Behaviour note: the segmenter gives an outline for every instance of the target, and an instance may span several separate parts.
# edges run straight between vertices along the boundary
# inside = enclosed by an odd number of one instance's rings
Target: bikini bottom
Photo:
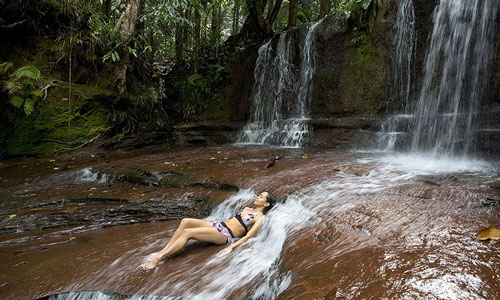
[[[231,231],[224,222],[212,222],[212,226],[217,229],[218,232],[227,237],[227,239],[226,244],[234,243],[235,239]]]

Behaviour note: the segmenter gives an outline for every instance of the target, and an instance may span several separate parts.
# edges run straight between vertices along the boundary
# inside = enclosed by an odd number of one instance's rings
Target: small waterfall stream
[[[407,93],[398,92],[397,97],[404,99],[407,103],[403,114],[389,118],[383,125],[378,148],[385,151],[406,150],[415,153],[427,153],[435,157],[449,157],[466,158],[474,153],[475,141],[475,132],[478,126],[478,115],[484,84],[488,74],[488,65],[493,32],[492,28],[500,3],[494,0],[476,1],[458,0],[460,1],[441,0],[434,12],[434,26],[425,62],[423,82],[418,96],[413,102],[410,98],[411,78],[403,73],[395,72],[399,90]],[[413,46],[404,41],[406,37],[413,36],[414,22],[400,22],[400,20],[410,20],[415,17],[413,10],[409,9],[411,1],[406,1],[401,4],[399,11],[398,22],[397,51],[404,50],[407,58],[411,58]],[[396,70],[409,70],[411,61],[397,58]]]
[[[238,144],[261,144],[297,148],[301,147],[312,130],[307,123],[309,114],[308,110],[309,106],[314,68],[314,50],[313,43],[316,27],[323,21],[319,21],[308,26],[306,34],[302,41],[297,41],[289,30],[280,35],[276,45],[271,40],[261,46],[255,68],[254,75],[255,81],[252,93],[251,117],[249,123],[243,130],[238,139]]]
[[[381,131],[378,135],[377,148],[386,151],[393,151],[404,143],[409,131],[409,121],[412,117],[411,112],[407,112],[410,99],[410,94],[412,86],[412,72],[415,44],[415,14],[413,0],[402,0],[399,6],[395,27],[396,30],[394,59],[392,65],[394,75],[392,95],[393,110],[396,114],[388,118],[382,125]]]

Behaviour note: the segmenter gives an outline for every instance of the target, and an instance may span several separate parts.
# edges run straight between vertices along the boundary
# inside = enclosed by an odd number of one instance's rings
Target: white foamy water
[[[410,173],[423,175],[428,174],[459,173],[494,173],[498,166],[492,163],[478,159],[463,157],[452,157],[448,156],[438,157],[431,153],[427,154],[419,153],[392,153],[362,160],[365,162],[373,162],[378,164],[382,164],[387,168],[398,169]]]
[[[110,181],[110,177],[108,174],[102,173],[98,171],[95,171],[91,168],[85,168],[81,170],[80,170],[75,173],[75,181],[78,182],[90,182],[94,183],[103,184],[107,183]]]

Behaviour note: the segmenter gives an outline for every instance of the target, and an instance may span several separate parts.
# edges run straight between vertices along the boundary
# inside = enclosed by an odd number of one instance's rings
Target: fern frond
[[[24,108],[25,114],[29,116],[30,115],[34,112],[34,109],[35,103],[34,99],[30,98],[27,98],[24,104]]]
[[[33,66],[25,66],[16,70],[12,75],[12,76],[17,78],[24,77],[32,79],[39,79],[41,77],[41,73],[39,69]]]
[[[13,66],[13,63],[9,62],[5,62],[5,63],[0,64],[0,75],[4,75],[7,74],[8,70]]]
[[[32,90],[31,92],[30,90],[30,95],[34,96],[35,97],[39,98],[43,97],[44,94],[43,91],[39,90]]]
[[[23,98],[16,96],[10,98],[10,102],[14,107],[19,108],[22,106],[25,100]]]

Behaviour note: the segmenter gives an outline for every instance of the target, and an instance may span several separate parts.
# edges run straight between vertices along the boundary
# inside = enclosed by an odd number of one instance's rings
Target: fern
[[[0,64],[0,75],[4,75],[7,74],[8,70],[13,66],[13,63],[9,62],[5,62],[5,63]]]
[[[22,108],[27,116],[31,115],[35,110],[38,101],[42,98],[44,94],[42,90],[40,90],[39,83],[41,77],[41,73],[39,69],[33,66],[23,66],[11,74],[9,79],[5,82],[4,87],[10,96],[10,103],[16,108],[20,109]],[[0,65],[0,74],[2,71],[7,72],[12,65],[11,63],[5,63]]]
[[[39,97],[39,98],[43,97],[44,94],[43,91],[39,90],[32,90],[31,92],[30,90],[30,95],[32,95],[34,97]]]
[[[24,66],[15,71],[12,75],[13,77],[18,78],[24,77],[35,80],[39,79],[41,76],[40,70],[37,68],[33,66]]]
[[[15,96],[11,98],[10,97],[10,102],[14,107],[19,108],[24,104],[24,99],[20,97],[16,96]]]
[[[35,104],[35,99],[31,98],[27,98],[25,101],[24,106],[24,110],[25,114],[29,116],[30,115],[34,112]]]

